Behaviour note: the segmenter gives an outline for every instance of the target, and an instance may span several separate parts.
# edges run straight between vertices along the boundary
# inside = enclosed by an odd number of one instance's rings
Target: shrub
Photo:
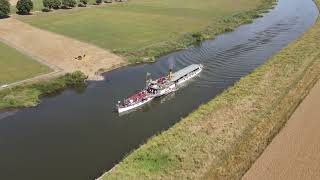
[[[195,42],[200,42],[204,40],[205,40],[205,38],[203,34],[199,32],[195,32],[197,33],[192,34],[192,37],[197,41]]]
[[[61,0],[52,0],[52,8],[55,9],[59,9],[61,5]]]
[[[62,0],[62,4],[66,7],[75,7],[76,3],[77,3],[76,0]]]
[[[80,2],[78,5],[78,7],[86,7],[86,5]]]
[[[42,12],[50,12],[52,10],[48,8],[44,8],[43,7]]]
[[[96,0],[96,4],[101,4],[102,2],[102,0]]]
[[[30,0],[18,0],[16,7],[18,11],[17,13],[20,14],[29,14],[30,12],[33,8],[33,2]]]
[[[2,18],[8,16],[8,15],[10,12],[10,5],[8,1],[9,0],[0,0],[0,18]]]
[[[43,6],[46,8],[42,10],[44,11],[45,9],[49,9],[50,10],[51,9],[53,4],[53,0],[43,0]]]
[[[87,5],[88,1],[89,0],[80,0],[80,4],[81,3],[85,5]]]
[[[66,74],[64,77],[64,80],[67,86],[70,87],[75,87],[80,86],[84,84],[85,79],[87,79],[87,76],[83,73],[80,71],[74,71],[76,72]]]

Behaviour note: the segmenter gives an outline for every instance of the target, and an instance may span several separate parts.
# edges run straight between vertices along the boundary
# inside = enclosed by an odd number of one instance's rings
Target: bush
[[[77,3],[76,0],[62,0],[62,4],[66,7],[75,7],[76,3]]]
[[[32,86],[32,88],[34,88],[40,91],[42,95],[47,95],[56,93],[67,87],[71,87],[75,88],[84,86],[85,85],[85,81],[87,78],[87,76],[83,73],[80,71],[75,71],[77,72],[69,73],[57,79],[51,81],[47,81],[41,82]]]
[[[30,12],[33,8],[33,2],[30,0],[18,0],[16,7],[18,11],[17,13],[20,14],[29,14]]]
[[[9,0],[0,0],[0,18],[7,17],[10,12],[10,5],[8,1]]]
[[[52,10],[48,8],[44,8],[43,7],[42,12],[50,12]]]
[[[61,5],[61,1],[59,0],[52,0],[52,8],[55,9],[59,9]]]
[[[80,4],[81,3],[85,5],[87,5],[88,1],[89,0],[80,0]]]
[[[96,4],[101,4],[102,2],[102,0],[96,0]]]
[[[80,2],[78,5],[78,7],[86,7],[86,5]]]
[[[200,42],[204,40],[205,40],[205,38],[203,34],[199,32],[195,32],[197,33],[192,34],[192,37],[197,41],[195,42]]]
[[[44,11],[45,9],[49,9],[50,10],[51,9],[53,4],[53,0],[43,0],[43,6],[46,8],[42,10]]]
[[[83,73],[80,71],[74,71],[76,72],[66,74],[64,77],[63,76],[65,82],[68,87],[75,87],[83,85],[85,80],[87,79],[87,76]]]

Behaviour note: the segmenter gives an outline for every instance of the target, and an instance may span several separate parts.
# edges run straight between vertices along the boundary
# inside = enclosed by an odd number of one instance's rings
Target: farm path
[[[110,70],[128,63],[124,58],[123,58],[96,46],[50,32],[36,28],[13,18],[8,18],[0,21],[0,40],[5,43],[47,65],[56,71],[72,72],[78,70],[84,72],[89,78],[89,80],[99,80],[103,77],[97,72],[102,71]],[[77,57],[82,56],[81,60],[77,59]]]
[[[252,179],[267,180],[271,179],[275,180],[279,179],[280,180],[286,179],[290,180],[297,179],[320,179],[320,142],[319,144],[320,135],[320,80],[313,88],[308,96],[302,102],[288,121],[286,125],[274,139],[244,176],[241,180],[250,180]]]

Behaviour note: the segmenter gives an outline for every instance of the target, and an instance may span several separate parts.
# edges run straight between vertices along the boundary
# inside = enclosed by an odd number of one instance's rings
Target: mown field
[[[50,70],[47,66],[43,65],[32,59],[22,54],[16,50],[0,42],[0,85],[7,84],[17,81],[33,77],[42,74],[50,72]]]
[[[240,179],[284,125],[296,108],[320,78],[320,21],[318,20],[314,26],[299,39],[282,50],[265,64],[249,75],[243,78],[237,83],[219,96],[199,108],[167,131],[151,139],[145,144],[128,156],[110,172],[103,175],[100,179]],[[319,6],[320,0],[317,0]]]
[[[137,52],[134,56],[141,58],[145,56],[158,56],[177,49],[182,48],[194,42],[190,36],[181,39],[182,36],[188,33],[201,31],[210,25],[212,25],[211,29],[218,30],[213,33],[223,33],[226,29],[230,30],[242,23],[248,22],[255,14],[246,14],[247,11],[254,9],[261,4],[261,0],[240,0],[236,1],[230,0],[202,0],[200,4],[197,0],[162,0],[158,1],[142,0],[131,0],[126,3],[120,3],[107,6],[100,8],[90,8],[73,11],[62,11],[50,13],[43,13],[32,16],[18,16],[19,19],[34,26],[77,39],[82,41],[91,43],[101,47],[107,49],[129,56],[131,52]],[[180,38],[180,44],[173,44],[160,45],[170,40],[176,41]],[[231,16],[242,13],[233,20]],[[171,46],[165,51],[165,46]],[[225,23],[220,23],[223,18]],[[227,29],[230,25],[231,29]]]

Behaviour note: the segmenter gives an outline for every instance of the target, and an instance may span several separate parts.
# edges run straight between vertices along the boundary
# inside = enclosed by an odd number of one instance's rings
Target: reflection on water
[[[0,114],[0,121],[0,179],[78,179],[92,179],[109,169],[125,155],[142,143],[149,137],[168,128],[202,104],[207,102],[227,88],[262,64],[275,53],[302,34],[315,22],[318,12],[315,6],[311,0],[280,0],[278,6],[263,17],[256,20],[253,24],[241,26],[236,31],[219,36],[214,40],[210,40],[182,51],[176,52],[160,58],[156,63],[125,67],[105,74],[105,80],[101,82],[93,82],[82,92],[67,90],[55,97],[45,98],[39,107],[24,109],[14,114]],[[166,97],[156,99],[139,110],[119,117],[114,110],[116,102],[144,87],[146,72],[152,72],[154,77],[158,77],[162,74],[166,74],[171,66],[175,71],[193,63],[202,63],[205,68],[198,77],[184,87]]]

